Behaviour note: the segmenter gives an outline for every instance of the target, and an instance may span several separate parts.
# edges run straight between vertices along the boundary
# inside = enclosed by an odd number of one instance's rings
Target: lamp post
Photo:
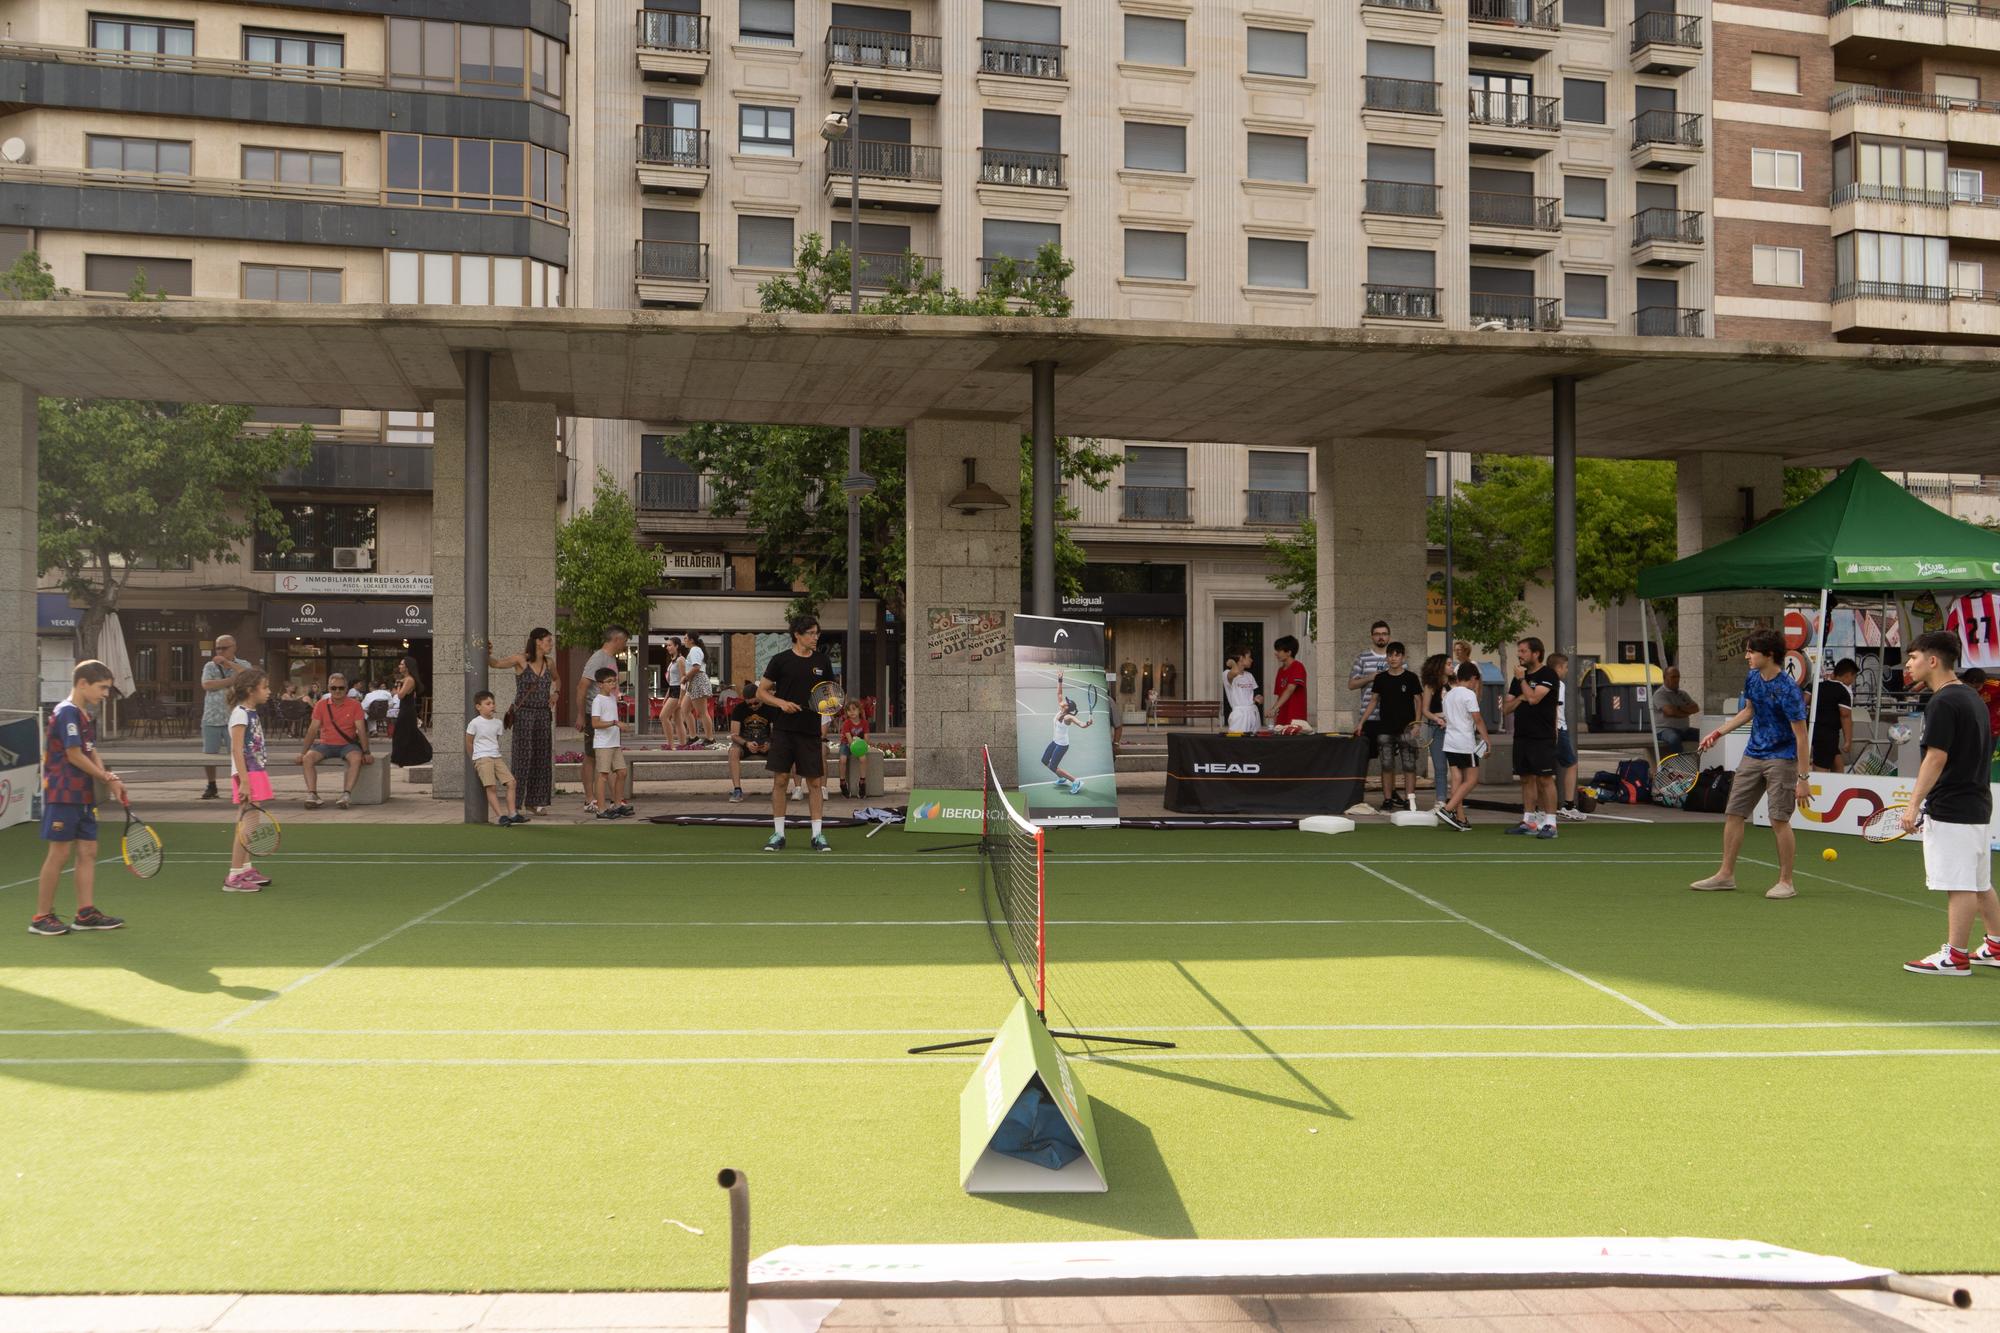
[[[843,693],[852,698],[860,675],[861,498],[874,490],[875,480],[862,471],[861,455],[862,427],[857,424],[849,427],[847,471],[840,484],[847,503],[847,540],[846,630],[843,645]],[[830,142],[846,141],[850,157],[850,228],[849,232],[850,278],[850,314],[860,314],[859,196],[860,192],[860,99],[858,74],[853,80],[851,106],[843,125],[832,115],[822,125],[822,135]]]

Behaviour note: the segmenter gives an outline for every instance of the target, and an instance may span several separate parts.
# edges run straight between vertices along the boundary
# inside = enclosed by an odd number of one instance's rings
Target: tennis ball
[[[1837,860],[1837,851],[1831,847],[1823,849],[1821,854],[1823,861],[1832,862]]]

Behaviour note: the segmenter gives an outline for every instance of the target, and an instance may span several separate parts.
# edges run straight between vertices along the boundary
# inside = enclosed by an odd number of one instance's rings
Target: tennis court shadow
[[[1090,1063],[1176,1083],[1201,1090],[1238,1097],[1310,1115],[1339,1120],[1351,1120],[1352,1116],[1302,1076],[1296,1068],[1274,1053],[1253,1035],[1252,1040],[1270,1056],[1271,1060],[1311,1093],[1313,1100],[1284,1097],[1152,1065],[1103,1056],[1093,1057]]]
[[[1091,1109],[1110,1189],[1104,1194],[999,1194],[978,1196],[985,1201],[1044,1216],[1107,1226],[1152,1238],[1193,1238],[1197,1233],[1152,1133],[1146,1125],[1102,1100],[1091,1098]]]
[[[242,1048],[178,1033],[166,1034],[42,996],[0,986],[0,1024],[11,1030],[45,1035],[0,1037],[0,1077],[67,1088],[124,1093],[179,1092],[218,1086],[241,1077],[246,1070]],[[123,1032],[145,1033],[143,1055],[130,1055],[132,1045],[119,1043]],[[58,1035],[89,1031],[88,1037]]]

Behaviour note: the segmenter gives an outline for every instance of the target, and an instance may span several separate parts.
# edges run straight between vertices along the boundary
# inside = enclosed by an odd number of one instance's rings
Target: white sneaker
[[[1575,822],[1584,822],[1587,817],[1582,810],[1574,806],[1567,806],[1559,808],[1558,819]]]
[[[1904,964],[1904,970],[1920,975],[1965,977],[1971,975],[1968,955],[1955,951],[1948,944],[1930,956]]]
[[[1692,882],[1688,887],[1698,891],[1734,891],[1737,887],[1734,878],[1717,873],[1706,878]]]
[[[1786,881],[1778,881],[1763,895],[1768,899],[1778,900],[1794,898],[1797,892],[1794,885]]]
[[[1970,954],[1969,962],[1974,965],[2000,968],[2000,946],[2000,937],[1987,935],[1981,945]]]

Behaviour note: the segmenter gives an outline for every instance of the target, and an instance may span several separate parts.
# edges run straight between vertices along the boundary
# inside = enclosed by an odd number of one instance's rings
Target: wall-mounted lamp
[[[964,462],[966,478],[965,487],[947,501],[947,507],[969,516],[982,512],[1009,508],[1012,504],[1007,498],[976,478],[976,467],[974,458],[965,458]]]

